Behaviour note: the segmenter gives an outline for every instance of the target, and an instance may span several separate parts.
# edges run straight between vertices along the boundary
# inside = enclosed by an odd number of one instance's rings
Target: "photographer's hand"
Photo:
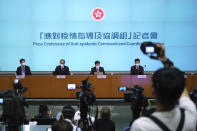
[[[158,59],[162,61],[168,60],[167,59],[167,58],[165,54],[165,48],[163,44],[159,43],[158,43],[155,45],[161,49],[160,54],[158,54]]]
[[[162,63],[164,66],[165,67],[173,67],[173,62],[168,59],[165,54],[165,48],[163,44],[159,43],[157,43],[156,46],[161,49],[160,53],[158,54],[158,58]]]

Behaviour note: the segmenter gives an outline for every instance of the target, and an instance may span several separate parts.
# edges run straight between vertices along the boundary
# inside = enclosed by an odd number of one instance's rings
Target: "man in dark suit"
[[[131,67],[130,74],[133,75],[144,75],[144,69],[141,65],[140,67],[140,59],[136,58],[138,59],[135,59],[135,65]]]
[[[102,72],[104,76],[105,74],[105,72],[103,67],[100,67],[100,61],[95,61],[95,67],[91,68],[91,70],[90,75],[94,75],[95,72]]]
[[[69,67],[65,66],[65,60],[63,59],[60,60],[60,65],[58,66],[56,66],[56,68],[54,72],[53,71],[53,75],[70,75]]]
[[[31,72],[30,67],[25,65],[25,59],[20,59],[20,62],[21,66],[17,67],[17,71],[16,72],[17,75],[32,75]]]

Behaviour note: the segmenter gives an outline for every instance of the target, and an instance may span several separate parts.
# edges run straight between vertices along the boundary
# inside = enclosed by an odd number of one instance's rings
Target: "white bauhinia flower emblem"
[[[98,9],[96,13],[95,11],[95,15],[98,19],[98,17],[101,17],[102,13],[102,11],[101,13]]]
[[[102,8],[95,8],[92,13],[92,16],[94,20],[98,21],[102,20],[104,16],[104,12]]]

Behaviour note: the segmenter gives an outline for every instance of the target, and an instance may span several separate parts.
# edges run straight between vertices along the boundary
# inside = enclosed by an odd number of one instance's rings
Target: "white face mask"
[[[25,66],[25,62],[20,64],[23,66]]]
[[[98,70],[100,66],[96,66],[96,67]]]
[[[141,64],[136,64],[134,65],[139,66]]]
[[[60,64],[61,67],[64,67],[64,64]]]

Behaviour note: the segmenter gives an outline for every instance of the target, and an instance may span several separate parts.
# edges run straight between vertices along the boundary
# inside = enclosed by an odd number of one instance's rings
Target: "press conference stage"
[[[112,99],[116,98],[118,99],[123,98],[123,96],[124,92],[120,92],[119,93],[118,88],[122,86],[126,86],[131,87],[129,86],[139,85],[143,87],[145,96],[149,97],[150,99],[152,96],[152,87],[151,89],[152,84],[151,80],[152,76],[150,75],[96,75],[74,75],[68,76],[38,75],[35,75],[31,76],[27,76],[23,78],[20,77],[23,87],[27,87],[28,91],[24,94],[27,98],[55,98],[59,99],[64,98],[76,98],[76,91],[78,91],[81,89],[69,90],[67,89],[67,85],[70,84],[75,84],[79,87],[81,85],[81,81],[87,78],[92,83],[96,97],[97,98],[103,98]],[[13,80],[19,76],[12,75],[0,75],[0,86],[1,90],[5,90],[12,89],[13,87]],[[192,91],[195,87],[196,89],[197,81],[197,75],[186,75],[186,86],[189,91]]]

